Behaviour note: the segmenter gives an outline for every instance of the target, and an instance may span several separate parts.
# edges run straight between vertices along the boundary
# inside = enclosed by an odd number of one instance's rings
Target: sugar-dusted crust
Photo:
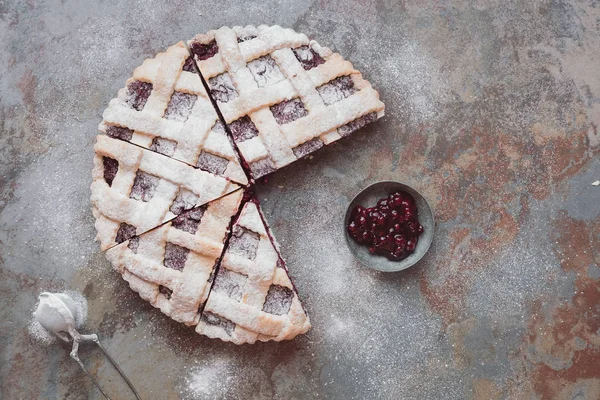
[[[100,243],[112,265],[141,297],[175,320],[194,327],[198,333],[238,344],[291,339],[310,330],[310,320],[301,304],[275,240],[270,234],[256,202],[246,201],[229,235],[230,220],[238,211],[243,197],[239,185],[249,184],[235,148],[239,151],[250,176],[257,179],[349,134],[384,115],[384,106],[377,92],[348,61],[302,34],[276,26],[219,28],[188,41],[193,59],[182,41],[140,65],[104,112],[95,152],[91,201]],[[210,88],[207,94],[196,68],[200,71]],[[226,127],[219,120],[218,113],[222,114]]]
[[[301,304],[285,268],[277,263],[279,259],[275,245],[270,240],[256,204],[252,202],[247,202],[233,228],[234,233],[240,227],[259,236],[254,259],[250,259],[234,252],[231,246],[226,250],[212,291],[204,309],[204,314],[198,323],[196,331],[207,336],[233,342],[237,344],[253,343],[257,340],[264,341],[275,341],[288,340],[310,329],[310,321]],[[291,301],[285,313],[278,315],[263,311],[269,291],[275,285],[289,290]],[[243,284],[235,286],[237,297],[218,289],[219,274],[232,273],[246,277]],[[213,321],[226,321],[220,324]]]
[[[248,115],[258,131],[258,135],[247,140],[237,140],[236,144],[245,160],[250,166],[252,176],[256,178],[280,168],[321,147],[337,140],[354,130],[384,115],[384,105],[379,99],[379,95],[353,66],[339,55],[309,39],[303,34],[276,26],[224,27],[193,38],[188,44],[194,53],[194,46],[216,43],[218,51],[215,55],[207,58],[194,54],[198,67],[206,80],[227,74],[238,95],[227,101],[216,101],[227,125]],[[356,91],[328,106],[316,89],[337,78],[349,75]],[[307,113],[290,123],[279,124],[270,107],[293,99],[300,99]],[[270,57],[274,62],[269,61],[269,66],[275,64],[284,79],[274,79],[271,85],[259,86],[258,77],[249,66],[252,61],[265,56]],[[298,51],[321,58],[319,64],[306,70],[297,55]],[[340,133],[338,129],[365,116],[369,117]],[[264,75],[265,66],[258,71]]]
[[[133,75],[126,83],[126,87],[119,90],[117,97],[111,100],[108,107],[103,114],[103,120],[99,127],[101,132],[111,135],[111,127],[129,128],[133,131],[127,140],[148,149],[152,149],[195,166],[203,167],[201,160],[204,153],[219,157],[225,166],[218,173],[242,185],[248,184],[247,179],[229,139],[223,130],[214,129],[219,120],[197,72],[184,70],[184,65],[190,56],[183,42],[179,42],[153,58],[145,60],[142,65],[135,69]],[[127,103],[128,97],[128,86],[135,82],[142,82],[152,84],[152,90],[142,110],[137,110]],[[182,96],[186,99],[181,107],[186,108],[184,115],[169,116],[167,111],[177,108],[177,99]],[[167,151],[154,147],[157,139],[169,143]]]
[[[241,189],[206,205],[200,210],[191,210],[181,215],[177,219],[112,248],[106,252],[107,259],[112,263],[114,269],[120,273],[134,291],[138,292],[140,296],[174,320],[190,325],[195,325],[199,317],[199,312],[208,296],[214,269],[222,253],[231,220],[237,212],[243,195]],[[181,271],[165,265],[170,263],[165,261],[169,257],[167,248],[174,245],[186,250],[185,263]],[[188,225],[185,220],[199,223]]]
[[[206,203],[239,188],[239,186],[222,177],[192,167],[186,164],[126,142],[98,134],[95,151],[91,200],[96,221],[97,239],[100,243],[101,249],[105,250],[117,244],[117,234],[123,222],[135,228],[135,234],[139,235],[173,218],[180,212],[173,207],[184,196],[188,203],[187,209]],[[158,182],[150,199],[133,199],[131,195],[136,179],[141,174],[151,176]],[[105,159],[115,160],[118,164],[118,168],[110,186],[105,177]]]

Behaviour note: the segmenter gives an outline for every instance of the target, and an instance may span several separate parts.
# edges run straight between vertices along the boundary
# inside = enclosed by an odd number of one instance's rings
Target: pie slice
[[[195,64],[183,42],[179,42],[154,58],[145,60],[141,66],[135,69],[133,77],[127,80],[126,87],[120,90],[117,97],[110,101],[108,108],[103,112],[103,120],[99,127],[100,131],[111,137],[131,142],[148,149],[182,161],[214,174],[225,177],[243,185],[248,183],[231,142],[213,107],[196,70]]]
[[[278,245],[269,234],[257,204],[252,201],[247,201],[232,228],[232,234],[215,278],[213,286],[196,329],[198,333],[238,344],[272,340],[277,341],[293,339],[298,334],[305,333],[310,327],[310,321],[299,300],[297,292],[290,279],[284,262],[278,251]]]
[[[134,237],[108,250],[106,256],[113,266],[140,296],[174,320],[190,325],[195,325],[199,318],[199,312],[208,296],[214,268],[220,259],[231,222],[238,210],[243,194],[243,190],[238,190],[219,199],[202,206],[184,212],[171,221],[139,236]]]
[[[114,139],[104,135],[98,135],[95,151],[91,200],[96,221],[97,239],[104,250],[167,222],[184,211],[218,198],[241,187],[222,177],[193,167],[187,164],[121,140]]]
[[[384,115],[384,105],[379,99],[379,95],[354,67],[339,55],[309,39],[303,34],[276,26],[246,27],[224,27],[195,37],[187,43],[201,73],[242,157],[247,165],[253,178],[259,178],[349,134]]]

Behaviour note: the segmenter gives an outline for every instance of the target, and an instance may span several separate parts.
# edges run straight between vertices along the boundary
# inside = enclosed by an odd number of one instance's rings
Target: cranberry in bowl
[[[362,190],[349,204],[344,221],[344,229],[348,247],[357,260],[364,265],[380,271],[391,272],[403,270],[417,263],[425,254],[432,243],[435,223],[432,210],[421,194],[407,185],[398,182],[388,181],[382,181],[374,184]]]

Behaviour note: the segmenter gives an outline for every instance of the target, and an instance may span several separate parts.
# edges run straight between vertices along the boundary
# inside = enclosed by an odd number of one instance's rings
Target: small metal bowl
[[[433,213],[429,205],[422,195],[407,185],[398,182],[390,181],[381,181],[367,187],[355,196],[349,204],[345,215],[343,227],[348,247],[356,259],[362,264],[373,269],[385,272],[394,272],[406,269],[417,263],[427,252],[433,240],[435,223]],[[414,252],[403,260],[397,261],[392,261],[383,256],[370,254],[367,246],[356,243],[349,235],[346,228],[350,221],[350,215],[355,206],[360,205],[364,207],[372,207],[376,205],[377,201],[396,191],[403,191],[412,195],[415,200],[418,212],[418,219],[420,223],[424,228],[424,232],[419,236],[419,240]]]

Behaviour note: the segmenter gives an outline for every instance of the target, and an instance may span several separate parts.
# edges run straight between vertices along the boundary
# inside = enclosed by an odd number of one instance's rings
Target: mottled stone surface
[[[82,292],[90,302],[86,332],[97,332],[145,398],[190,398],[575,399],[600,398],[600,255],[600,188],[590,184],[600,178],[600,30],[600,5],[592,1],[401,1],[284,1],[268,5],[257,2],[192,2],[42,1],[0,3],[0,370],[0,398],[101,399],[100,394],[70,358],[66,345],[41,346],[28,333],[30,315],[40,291],[72,289]],[[314,328],[294,341],[238,347],[202,337],[166,317],[138,297],[112,269],[93,240],[95,233],[89,200],[94,141],[102,111],[140,62],[178,41],[217,27],[265,23],[292,27],[344,55],[371,81],[387,105],[385,119],[272,175],[256,189]],[[423,193],[434,208],[438,224],[432,249],[423,261],[404,273],[382,274],[360,267],[345,247],[341,224],[346,205],[355,193],[372,182],[387,179],[404,181]],[[110,394],[125,399],[126,389],[97,351],[84,347],[82,357]]]

